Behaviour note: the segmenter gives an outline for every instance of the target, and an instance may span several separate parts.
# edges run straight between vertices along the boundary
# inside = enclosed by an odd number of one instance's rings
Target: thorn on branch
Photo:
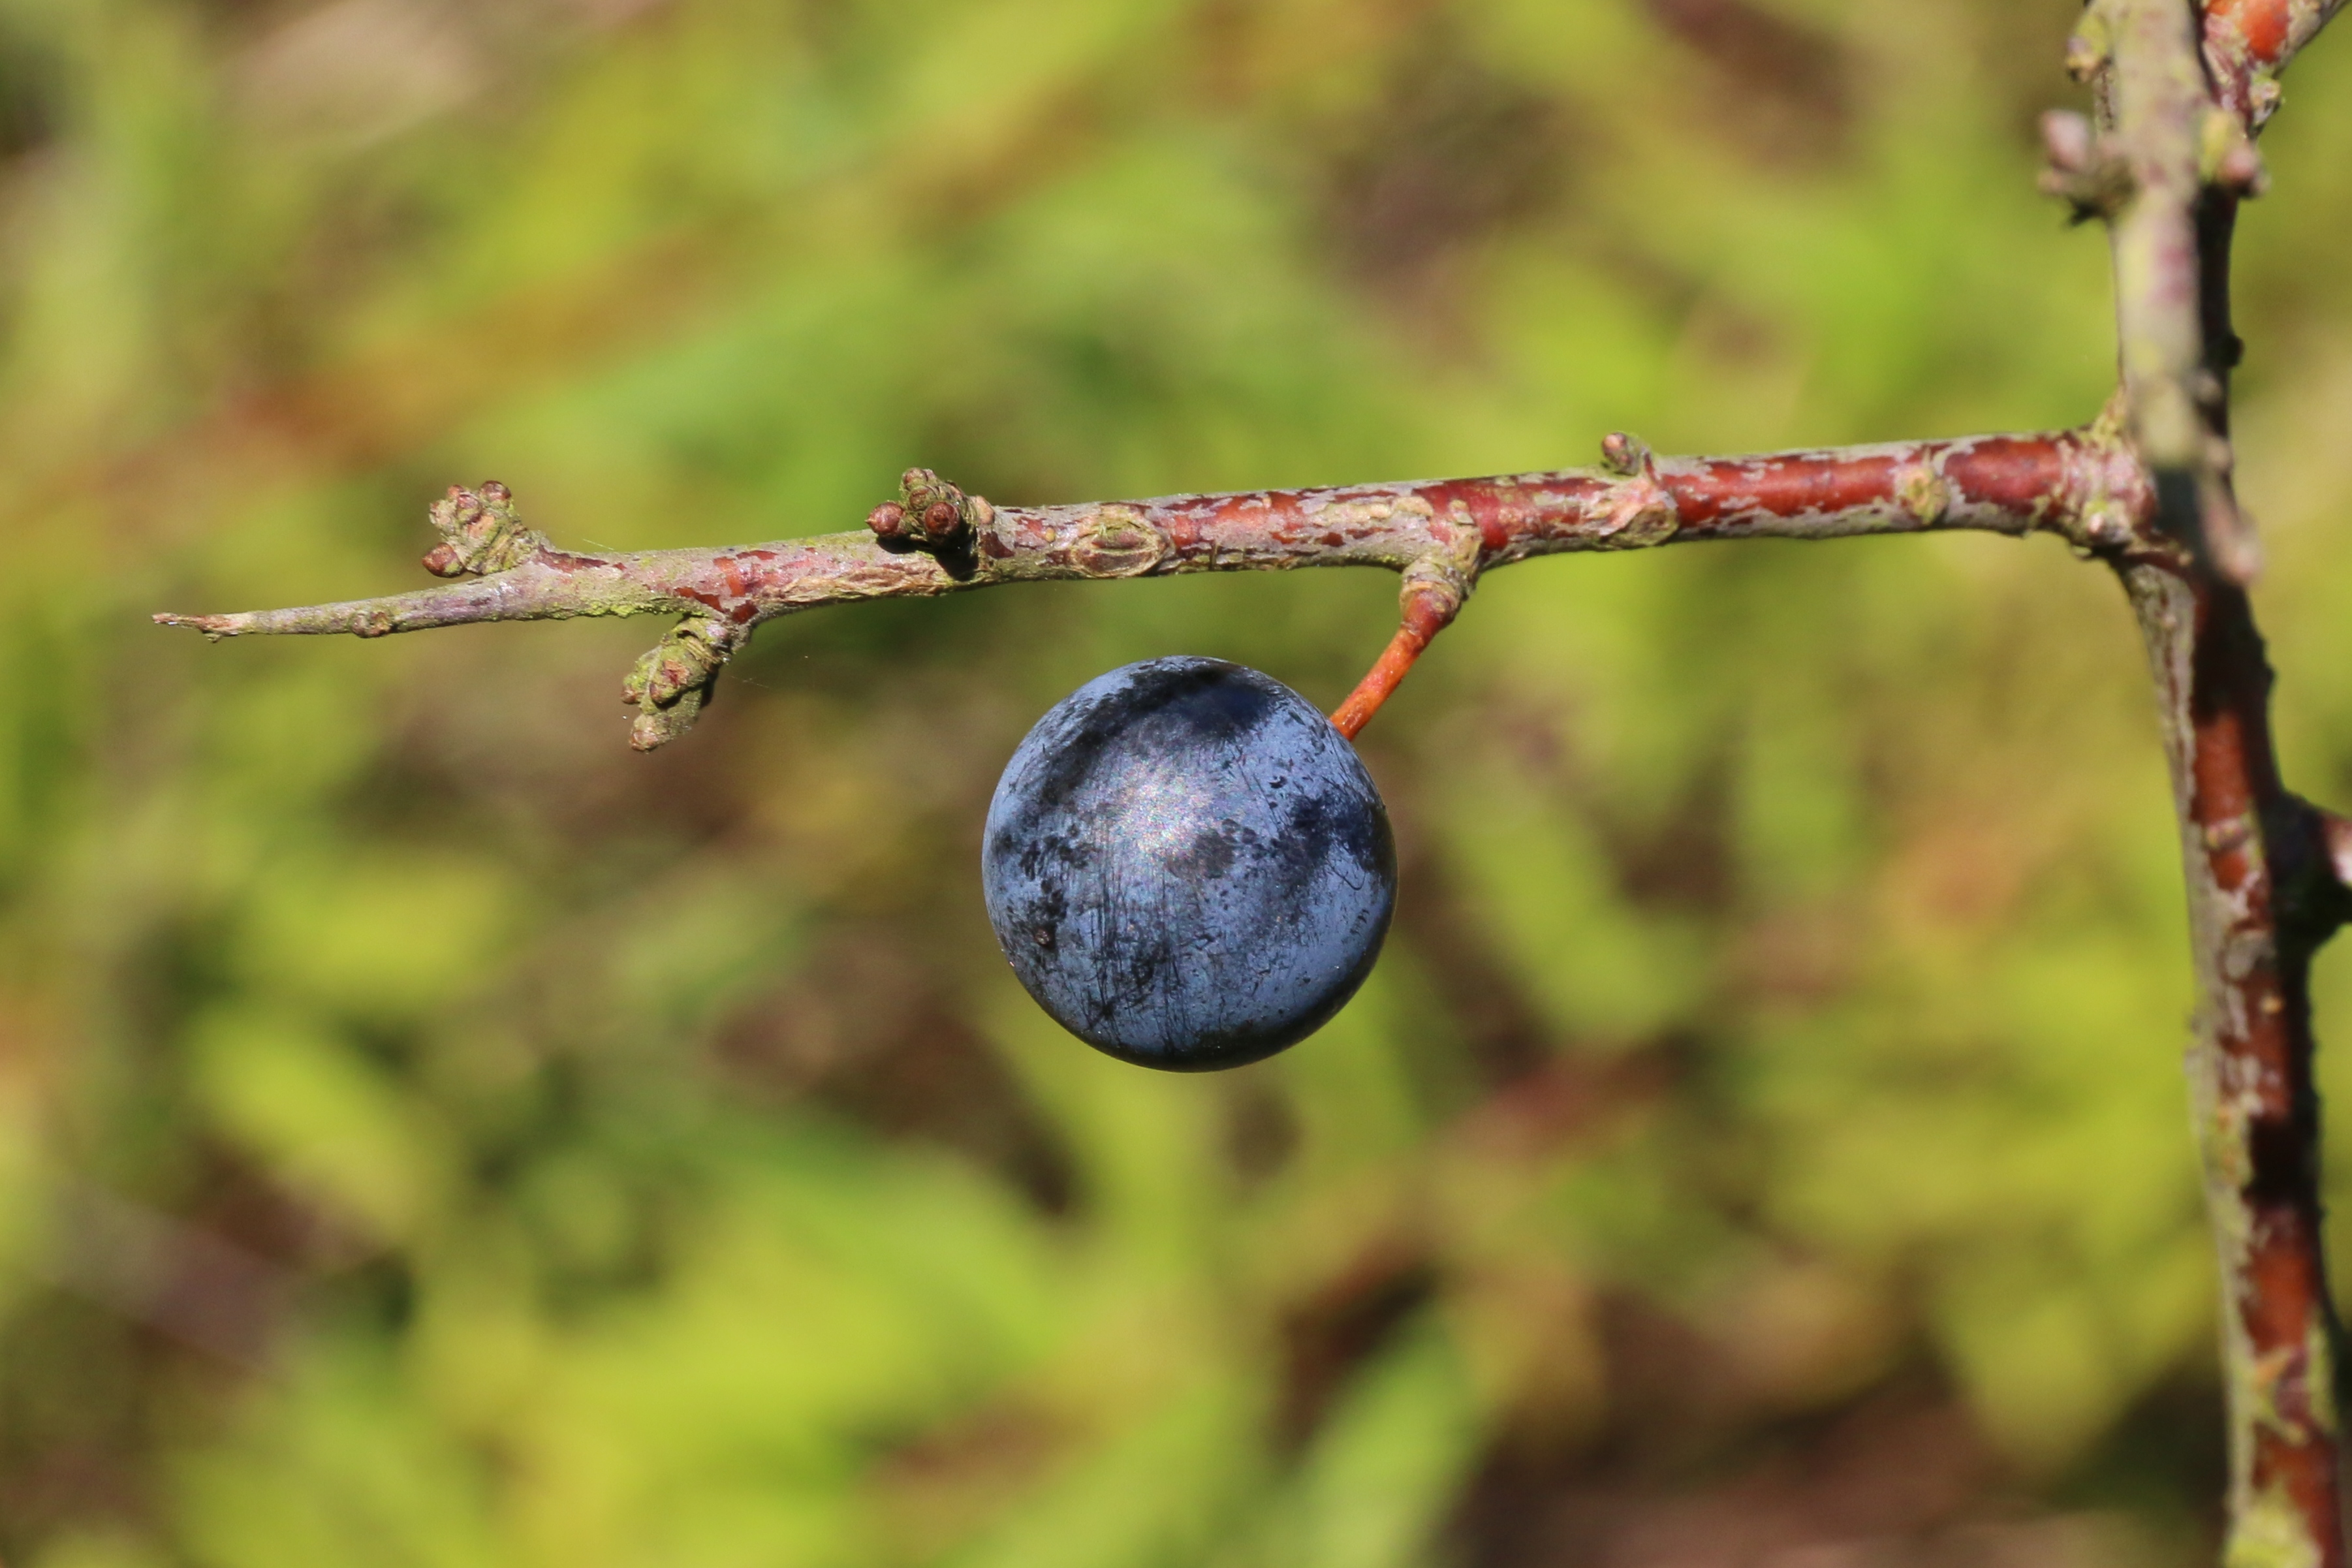
[[[448,578],[469,574],[488,574],[518,566],[549,547],[546,538],[524,525],[513,506],[511,493],[506,485],[490,479],[477,491],[452,485],[446,498],[429,507],[429,518],[444,542],[425,554],[422,564],[435,575]]]
[[[641,710],[631,726],[630,743],[636,751],[650,752],[687,732],[712,698],[718,675],[743,640],[741,632],[725,622],[705,616],[691,616],[680,621],[653,649],[641,658],[625,682],[622,702]]]

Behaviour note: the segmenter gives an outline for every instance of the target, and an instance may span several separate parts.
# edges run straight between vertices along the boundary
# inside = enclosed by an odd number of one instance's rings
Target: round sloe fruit
[[[1167,658],[1128,666],[1090,681],[1050,710],[1022,742],[998,784],[986,822],[982,870],[988,915],[1010,963],[1033,997],[1068,1030],[1111,1055],[1150,1067],[1192,1071],[1238,1066],[1270,1055],[1314,1032],[1349,999],[1374,963],[1391,914],[1397,872],[1390,826],[1377,790],[1351,746],[1307,700],[1263,673],[1210,658]]]

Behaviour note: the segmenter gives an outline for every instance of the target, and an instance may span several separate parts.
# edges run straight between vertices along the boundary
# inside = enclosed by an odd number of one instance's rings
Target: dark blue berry
[[[1397,870],[1385,807],[1352,747],[1311,703],[1265,674],[1216,659],[1171,657],[1124,667],[1091,681],[1048,711],[1021,744],[1000,782],[987,818],[982,870],[989,917],[1010,963],[1033,997],[1065,1027],[1109,1054],[1143,1065],[1184,1071],[1234,1067],[1264,1058],[1309,1035],[1340,1008],[1372,967],[1391,914]]]

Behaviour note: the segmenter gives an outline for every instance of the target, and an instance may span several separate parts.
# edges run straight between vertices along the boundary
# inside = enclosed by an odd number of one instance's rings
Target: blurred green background
[[[2174,834],[2136,640],[2115,585],[2052,542],[1950,537],[1552,559],[1496,574],[1366,738],[1406,860],[1399,923],[1371,984],[1322,1035],[1267,1065],[1199,1079],[1124,1068],[1058,1033],[1009,979],[980,910],[977,830],[1000,765],[1046,705],[1111,665],[1180,651],[1239,658],[1333,702],[1388,637],[1395,584],[1370,573],[1049,586],[828,612],[769,626],[692,737],[650,759],[626,751],[617,683],[655,622],[212,647],[144,619],[416,587],[425,503],[451,481],[500,478],[559,542],[626,549],[851,528],[917,462],[1008,504],[1584,463],[1618,426],[1671,450],[1729,450],[2079,422],[2111,381],[2105,245],[2033,195],[2035,113],[2078,99],[2056,66],[2075,7],[2048,0],[0,0],[0,1556],[13,1568],[2012,1568],[2197,1562],[2210,1551],[2221,1468],[2210,1279],[2179,1065],[2189,1003]],[[2352,805],[2351,331],[2352,39],[2330,37],[2293,72],[2243,244],[2243,487],[2270,544],[2264,585],[2290,774],[2307,794]],[[2352,1029],[2352,955],[2322,973],[2322,1035]]]

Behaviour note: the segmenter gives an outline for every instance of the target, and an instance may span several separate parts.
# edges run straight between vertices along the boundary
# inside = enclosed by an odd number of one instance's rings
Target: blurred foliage
[[[917,461],[1007,503],[1523,468],[1587,461],[1604,429],[1710,451],[2078,422],[2111,379],[2105,249],[2033,195],[2032,113],[2074,96],[2055,66],[2073,6],[1977,0],[0,0],[0,643],[16,696],[0,712],[0,1555],[16,1568],[1507,1565],[1814,1563],[2061,1564],[2196,1561],[2220,1482],[2209,1264],[2178,1068],[2189,998],[2172,825],[2135,640],[2116,589],[2049,542],[1937,538],[1548,561],[1498,574],[1367,738],[1408,862],[1398,931],[1360,1000],[1287,1057],[1210,1079],[1124,1068],[1062,1037],[1012,984],[979,910],[977,826],[999,766],[1045,705],[1116,662],[1179,651],[1240,658],[1332,701],[1386,640],[1393,583],[1342,574],[1045,587],[829,613],[769,627],[690,740],[651,759],[624,750],[617,681],[652,623],[209,648],[142,618],[412,587],[430,496],[493,475],[559,540],[642,548],[851,527]],[[2352,40],[2296,66],[2244,245],[2244,483],[2273,557],[2265,586],[2291,772],[2307,794],[2352,802],[2352,542],[2336,514],[2352,475],[2352,305],[2322,261],[2352,237]],[[2352,1027],[2352,959],[2323,972],[2323,1033]]]

